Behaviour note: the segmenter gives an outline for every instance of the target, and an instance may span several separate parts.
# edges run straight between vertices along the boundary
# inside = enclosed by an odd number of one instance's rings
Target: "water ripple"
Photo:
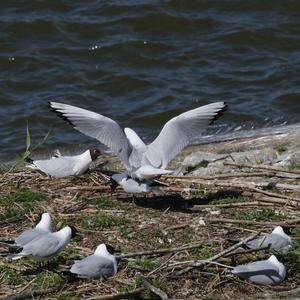
[[[223,1],[207,0],[201,1],[187,0],[153,1],[147,0],[105,1],[93,0],[86,2],[69,0],[41,1],[11,0],[2,3],[0,14],[1,36],[0,63],[0,113],[1,121],[0,134],[1,146],[0,161],[13,158],[24,149],[25,129],[28,120],[33,141],[40,139],[51,128],[51,136],[44,148],[86,143],[92,140],[75,131],[48,111],[47,104],[48,100],[56,100],[84,107],[114,118],[123,126],[131,126],[150,142],[168,119],[183,111],[214,101],[227,100],[230,109],[209,132],[233,131],[237,128],[248,129],[275,123],[299,122],[300,104],[299,74],[300,70],[300,34],[299,1]]]

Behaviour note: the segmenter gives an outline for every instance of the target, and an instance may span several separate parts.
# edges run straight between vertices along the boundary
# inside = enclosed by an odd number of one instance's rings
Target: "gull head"
[[[77,235],[78,231],[74,226],[66,226],[69,227],[71,230],[71,238],[73,238]]]
[[[91,148],[93,149],[89,149],[90,153],[90,154],[92,161],[96,160],[101,154],[101,151],[95,148]]]

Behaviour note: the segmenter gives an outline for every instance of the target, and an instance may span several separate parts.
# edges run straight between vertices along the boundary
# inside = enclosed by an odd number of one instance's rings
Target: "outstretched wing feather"
[[[88,136],[96,139],[109,148],[121,159],[123,163],[127,166],[129,153],[131,152],[131,147],[121,127],[113,120],[100,114],[96,113],[77,107],[65,104],[54,102],[50,102],[49,105],[51,109],[55,112],[61,117],[70,123],[75,129]]]
[[[218,102],[200,107],[183,113],[167,122],[158,136],[148,147],[146,153],[145,151],[144,159],[150,162],[154,167],[161,168],[166,168],[167,164],[185,147],[189,145],[193,140],[197,136],[206,129],[206,127],[219,117],[226,108],[227,106],[225,102]]]

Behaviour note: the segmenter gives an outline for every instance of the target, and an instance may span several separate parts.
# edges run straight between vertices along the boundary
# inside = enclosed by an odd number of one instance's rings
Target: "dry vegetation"
[[[233,176],[226,175],[202,177],[162,178],[169,186],[164,189],[164,197],[145,196],[133,197],[124,193],[119,188],[112,196],[98,168],[78,178],[50,179],[41,174],[27,170],[18,170],[0,174],[0,214],[1,240],[13,239],[23,230],[33,225],[41,212],[49,211],[52,215],[57,229],[67,224],[76,226],[80,233],[57,258],[42,270],[37,268],[37,263],[28,259],[11,262],[4,257],[0,259],[0,297],[6,299],[23,299],[27,297],[50,299],[122,299],[126,298],[153,299],[165,298],[165,293],[172,299],[235,299],[243,297],[287,298],[300,296],[296,289],[300,284],[300,231],[298,225],[300,221],[299,204],[300,206],[299,173],[293,170],[278,174],[278,170],[257,170],[242,168],[243,174],[240,170]],[[193,268],[188,272],[181,272],[190,264],[176,264],[180,262],[206,259],[229,248],[241,239],[259,232],[267,233],[271,231],[275,224],[281,224],[291,229],[292,238],[295,242],[294,249],[287,254],[279,256],[288,269],[287,278],[281,285],[262,287],[237,278],[221,267],[207,264],[200,268]],[[118,274],[107,281],[93,280],[77,280],[67,275],[67,271],[75,259],[91,254],[97,245],[104,242],[110,244],[119,250]],[[218,262],[234,265],[268,257],[270,254],[265,250],[247,253],[239,248],[218,259]],[[135,275],[138,270],[151,286],[159,289],[151,293],[141,278]],[[280,185],[269,185],[270,179]],[[1,246],[0,251],[4,253],[8,249]],[[155,250],[169,249],[163,252]]]

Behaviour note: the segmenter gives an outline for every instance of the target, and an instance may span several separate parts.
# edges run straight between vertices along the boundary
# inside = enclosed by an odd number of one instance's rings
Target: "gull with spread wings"
[[[183,113],[173,118],[167,122],[155,140],[147,146],[135,131],[129,128],[122,129],[117,122],[107,117],[91,111],[70,105],[54,102],[49,103],[50,108],[73,126],[77,130],[86,135],[96,139],[109,148],[119,157],[127,170],[130,177],[140,180],[149,180],[161,175],[174,172],[166,169],[168,164],[182,149],[191,144],[194,138],[198,136],[204,129],[220,116],[227,106],[225,102],[215,102]]]

